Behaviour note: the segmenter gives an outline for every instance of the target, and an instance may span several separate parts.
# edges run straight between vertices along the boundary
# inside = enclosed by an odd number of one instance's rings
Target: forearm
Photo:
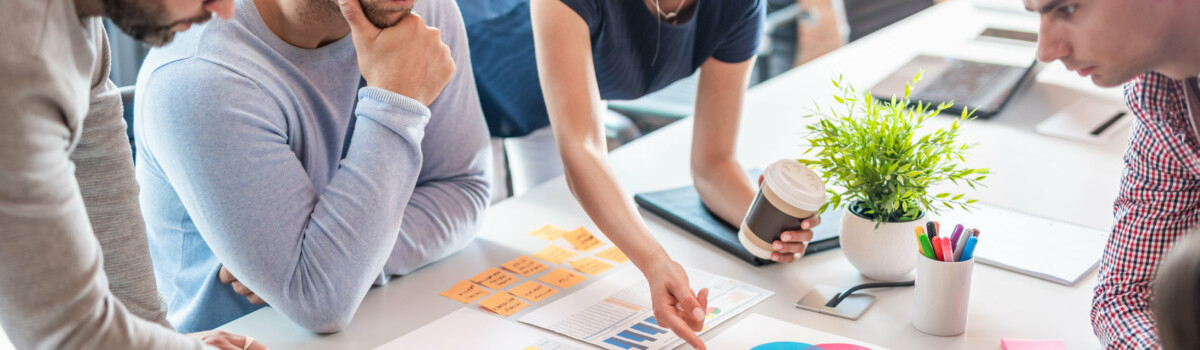
[[[616,245],[643,271],[649,271],[648,267],[655,262],[668,258],[666,251],[650,233],[637,211],[634,203],[620,185],[608,164],[607,153],[603,146],[597,144],[572,148],[572,144],[560,142],[566,180],[574,197],[603,234]]]
[[[723,161],[714,161],[702,163],[693,160],[692,170],[695,186],[704,204],[726,222],[736,226],[741,224],[748,209],[756,194],[756,189],[743,167],[736,160],[728,159]]]
[[[171,328],[166,319],[166,307],[157,290],[145,229],[138,202],[138,185],[135,179],[131,151],[127,137],[119,92],[106,78],[102,84],[92,89],[92,101],[79,143],[70,157],[76,165],[75,173],[93,230],[104,253],[104,267],[113,295],[123,302],[130,313]]]
[[[483,220],[488,201],[489,192],[486,179],[482,170],[474,174],[464,175],[459,178],[435,181],[420,185],[414,191],[404,215],[402,226],[394,248],[385,266],[383,274],[376,284],[386,283],[389,276],[407,274],[427,264],[445,257],[466,246],[475,236]]]

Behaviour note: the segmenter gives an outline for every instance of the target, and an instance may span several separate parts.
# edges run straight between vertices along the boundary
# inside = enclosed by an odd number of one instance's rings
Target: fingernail
[[[803,221],[801,227],[802,229],[807,230],[809,227],[810,226],[808,222],[807,221]]]
[[[785,241],[789,241],[792,239],[791,234],[787,233],[785,233],[781,235],[781,239]]]
[[[348,0],[338,0],[338,3],[343,5],[346,4],[347,4]]]
[[[693,308],[693,316],[698,320],[703,320],[705,315],[703,311],[699,308],[695,308],[694,310]]]
[[[780,243],[774,243],[773,245],[773,249],[776,250],[782,250],[782,244]]]

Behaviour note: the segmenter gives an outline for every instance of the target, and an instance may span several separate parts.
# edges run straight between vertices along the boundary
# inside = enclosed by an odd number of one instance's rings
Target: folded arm
[[[349,323],[359,303],[384,266],[401,226],[401,216],[411,196],[423,158],[420,147],[430,110],[415,100],[371,86],[359,90],[353,139],[340,166],[319,196],[299,159],[288,143],[289,136],[283,102],[266,94],[258,84],[232,71],[195,58],[165,65],[153,73],[142,90],[140,135],[145,157],[152,157],[170,181],[197,228],[217,258],[249,288],[283,314],[304,327],[317,332],[335,332]],[[209,72],[204,79],[191,79],[197,70]]]

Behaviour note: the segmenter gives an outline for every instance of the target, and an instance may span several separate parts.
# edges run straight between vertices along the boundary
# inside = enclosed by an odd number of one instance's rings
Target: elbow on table
[[[299,325],[312,332],[321,334],[336,333],[345,329],[353,319],[358,307],[358,302],[339,305],[327,304],[327,306],[315,307],[305,307],[300,310],[301,314],[296,315],[291,319]]]

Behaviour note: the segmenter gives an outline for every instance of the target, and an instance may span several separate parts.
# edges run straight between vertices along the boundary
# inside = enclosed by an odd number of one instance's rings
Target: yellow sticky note
[[[526,300],[533,302],[538,302],[558,292],[558,291],[548,286],[532,281],[528,281],[520,285],[509,290],[508,292]]]
[[[569,271],[565,269],[560,268],[545,275],[538,279],[539,281],[564,289],[566,289],[582,281],[586,280],[586,277]]]
[[[600,252],[596,254],[596,256],[602,258],[615,262],[619,264],[629,261],[629,259],[618,247],[614,246]]]
[[[614,266],[598,259],[590,257],[586,257],[570,262],[570,264],[578,271],[591,275],[597,275],[613,267]]]
[[[555,240],[561,237],[567,230],[553,225],[547,224],[535,230],[530,232],[529,235],[551,241]]]
[[[548,266],[537,261],[527,256],[523,256],[503,264],[502,267],[523,276],[527,277],[542,271],[548,268]]]
[[[493,267],[471,278],[470,280],[486,287],[493,289],[501,289],[516,282],[520,279],[505,272],[497,268]]]
[[[498,291],[498,292],[487,298],[479,302],[479,305],[490,311],[494,312],[503,316],[509,316],[529,306],[529,304],[518,299],[513,295],[503,291]]]
[[[563,234],[563,237],[577,250],[586,252],[605,244],[585,229],[586,228],[581,227],[577,229]]]
[[[560,264],[576,256],[577,254],[553,244],[533,255],[533,257],[555,264]]]
[[[491,292],[467,280],[462,280],[449,289],[439,294],[451,299],[465,303],[470,303],[489,294]]]

